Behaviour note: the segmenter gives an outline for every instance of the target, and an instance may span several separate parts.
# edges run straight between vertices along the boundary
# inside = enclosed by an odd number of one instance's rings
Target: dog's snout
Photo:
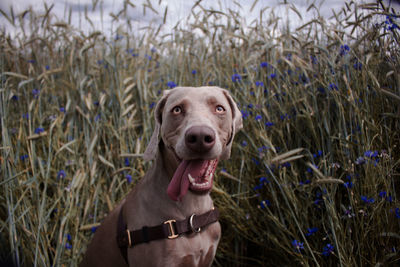
[[[215,143],[215,134],[214,130],[207,126],[192,126],[186,131],[185,138],[185,143],[188,148],[195,152],[204,153],[202,152],[207,152],[212,149]]]

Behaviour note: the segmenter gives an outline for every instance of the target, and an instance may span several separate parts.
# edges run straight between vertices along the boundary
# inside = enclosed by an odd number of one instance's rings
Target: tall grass
[[[212,195],[222,214],[222,237],[214,266],[296,265],[317,266],[373,266],[398,264],[400,245],[400,207],[398,198],[400,167],[400,75],[399,16],[379,2],[359,5],[352,1],[333,17],[334,23],[318,17],[296,28],[290,28],[269,10],[261,10],[258,19],[249,24],[244,24],[240,14],[231,10],[208,10],[199,4],[193,8],[190,23],[176,27],[168,34],[150,26],[139,34],[131,26],[119,27],[110,39],[107,33],[93,31],[87,34],[76,29],[67,22],[56,21],[49,6],[44,14],[38,14],[30,9],[18,15],[2,12],[13,23],[20,26],[20,34],[13,37],[6,31],[0,34],[0,64],[1,74],[0,107],[1,121],[0,236],[1,256],[19,266],[76,266],[96,228],[107,214],[139,180],[150,166],[140,158],[152,131],[152,110],[162,90],[176,85],[187,86],[216,85],[230,90],[239,104],[244,120],[244,129],[236,136],[231,159],[221,163]],[[300,14],[294,6],[287,6]]]

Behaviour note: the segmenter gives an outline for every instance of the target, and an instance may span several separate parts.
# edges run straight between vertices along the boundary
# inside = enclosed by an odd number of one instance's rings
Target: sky
[[[38,13],[44,12],[44,3],[50,6],[54,3],[53,13],[59,21],[65,21],[68,9],[72,11],[71,22],[75,27],[87,33],[94,30],[84,18],[84,12],[86,7],[88,11],[88,16],[95,26],[96,30],[100,30],[105,33],[115,33],[115,23],[112,23],[113,18],[109,15],[110,13],[117,14],[123,7],[125,1],[121,0],[0,0],[0,8],[9,15],[11,5],[15,14],[18,14],[31,7]],[[340,11],[346,1],[342,0],[286,0],[290,4],[294,4],[303,18],[303,22],[294,12],[287,13],[287,6],[279,5],[283,0],[258,0],[251,11],[254,1],[239,0],[235,1],[227,0],[202,0],[201,5],[206,8],[212,8],[216,10],[227,10],[228,8],[240,12],[248,24],[259,16],[259,11],[265,7],[269,7],[268,11],[274,8],[274,12],[284,18],[289,14],[290,22],[294,27],[302,25],[312,19],[313,15],[313,11],[307,12],[307,8],[313,3],[319,8],[320,15],[327,19],[332,16],[332,9],[336,12]],[[137,29],[149,24],[156,26],[163,23],[164,11],[168,6],[168,13],[166,24],[162,29],[167,32],[179,22],[184,23],[186,18],[190,13],[192,6],[198,1],[194,0],[130,0],[134,7],[128,5],[127,15]],[[8,32],[15,33],[15,30],[2,14],[0,14],[0,30],[4,29]],[[391,4],[398,12],[400,9],[400,0],[385,0],[387,4]],[[155,11],[145,7],[149,2]],[[96,10],[92,10],[93,2],[97,2]],[[359,3],[368,2],[365,0],[354,0]],[[124,19],[120,14],[119,18],[122,23]],[[146,15],[142,14],[145,9]],[[101,8],[104,12],[100,12]]]

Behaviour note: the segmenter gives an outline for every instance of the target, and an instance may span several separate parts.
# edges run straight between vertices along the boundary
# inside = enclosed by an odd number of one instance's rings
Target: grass
[[[244,129],[236,136],[231,159],[220,164],[212,194],[214,201],[221,211],[223,235],[214,264],[218,266],[294,265],[317,266],[350,266],[395,265],[399,263],[400,229],[399,177],[400,173],[400,81],[399,16],[379,2],[360,5],[350,2],[328,22],[319,16],[297,28],[290,28],[272,12],[260,11],[259,18],[248,25],[233,10],[207,10],[200,4],[194,7],[190,23],[176,27],[166,34],[151,26],[138,34],[131,26],[118,27],[111,38],[105,33],[94,30],[87,34],[73,28],[69,23],[55,19],[49,6],[44,14],[39,14],[30,9],[20,14],[2,12],[21,32],[13,37],[4,30],[0,35],[0,68],[1,72],[0,107],[1,120],[0,237],[1,257],[19,266],[76,266],[99,223],[136,183],[150,166],[141,157],[152,131],[152,110],[162,90],[175,85],[186,86],[216,85],[230,90],[238,103],[244,117]]]

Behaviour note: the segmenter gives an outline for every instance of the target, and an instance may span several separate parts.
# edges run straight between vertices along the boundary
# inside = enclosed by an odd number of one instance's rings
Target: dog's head
[[[228,159],[230,156],[233,138],[236,132],[242,128],[242,120],[241,113],[234,102],[228,91],[217,87],[178,87],[171,90],[167,90],[156,106],[155,113],[155,117],[156,125],[149,144],[144,155],[144,160],[149,160],[154,159],[158,150],[159,140],[159,135],[167,150],[170,150],[180,164],[176,172],[181,176],[188,176],[191,187],[194,191],[204,191],[202,190],[195,190],[203,187],[205,191],[210,189],[210,179],[208,179],[209,172],[214,172],[218,160]],[[197,178],[206,175],[206,178]]]

